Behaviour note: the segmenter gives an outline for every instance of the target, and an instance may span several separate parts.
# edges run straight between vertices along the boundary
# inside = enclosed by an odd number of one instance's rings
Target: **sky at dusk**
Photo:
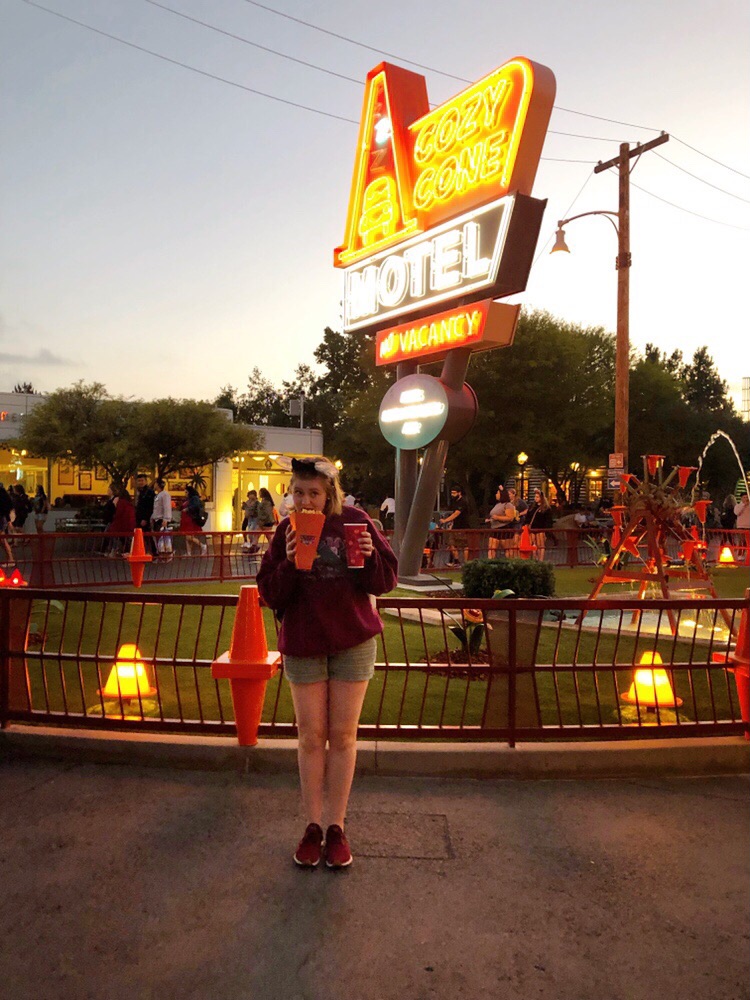
[[[277,386],[302,362],[309,363],[327,325],[339,330],[342,275],[332,267],[332,249],[342,241],[365,75],[383,59],[425,74],[431,103],[438,104],[516,55],[550,66],[558,81],[555,106],[533,194],[548,201],[528,288],[514,299],[569,321],[616,330],[616,234],[603,216],[580,219],[566,230],[571,254],[549,254],[558,218],[617,207],[617,173],[592,174],[595,163],[615,157],[620,141],[645,142],[666,130],[671,141],[640,157],[631,176],[631,344],[639,350],[648,342],[688,356],[705,344],[738,402],[741,378],[750,374],[747,293],[750,262],[750,7],[745,0],[688,0],[673,4],[530,0],[523,4],[491,4],[484,0],[312,1],[302,0],[159,0],[42,0],[43,6],[127,42],[129,46],[19,0],[0,0],[0,392],[22,379],[45,392],[81,379],[103,382],[114,395],[213,398],[227,382],[243,390],[255,365]]]

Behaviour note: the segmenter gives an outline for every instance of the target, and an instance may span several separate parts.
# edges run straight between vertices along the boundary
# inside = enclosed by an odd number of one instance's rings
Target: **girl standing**
[[[326,866],[340,869],[351,864],[352,856],[344,831],[346,812],[355,767],[357,727],[368,683],[374,672],[376,637],[384,627],[368,596],[386,593],[396,585],[398,562],[388,543],[364,511],[343,506],[343,495],[335,466],[325,458],[318,457],[292,462],[291,487],[296,511],[315,510],[326,515],[313,568],[308,572],[295,569],[296,536],[288,517],[282,521],[263,560],[256,579],[261,597],[282,618],[279,640],[285,675],[290,683],[298,729],[298,759],[302,799],[308,825],[294,855],[294,862],[303,867],[316,867],[325,848]],[[344,523],[366,525],[358,544],[366,562],[362,569],[347,568]],[[328,826],[324,837],[323,828],[324,806]]]
[[[43,532],[45,523],[49,512],[49,505],[48,500],[42,485],[38,485],[33,500],[31,501],[34,520],[37,533]]]

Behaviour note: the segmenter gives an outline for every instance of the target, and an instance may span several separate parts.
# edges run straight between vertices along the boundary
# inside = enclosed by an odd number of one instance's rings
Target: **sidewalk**
[[[289,857],[301,832],[296,778],[293,773],[264,774],[15,760],[0,764],[3,837],[0,841],[1,994],[15,1000],[137,1000],[154,997],[185,1000],[402,1000],[499,998],[503,1000],[678,1000],[697,995],[715,1000],[737,1000],[748,993],[748,778],[744,776],[547,781],[473,780],[363,776],[356,779],[348,823],[356,863],[344,873],[296,871]]]

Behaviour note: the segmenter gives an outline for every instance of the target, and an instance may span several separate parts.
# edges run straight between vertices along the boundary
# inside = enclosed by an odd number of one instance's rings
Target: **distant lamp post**
[[[520,470],[520,482],[519,495],[520,499],[524,499],[524,468],[528,461],[528,455],[523,451],[517,455],[517,460]]]
[[[337,459],[334,463],[335,468],[336,468],[340,473],[343,468],[343,462],[339,459]]]

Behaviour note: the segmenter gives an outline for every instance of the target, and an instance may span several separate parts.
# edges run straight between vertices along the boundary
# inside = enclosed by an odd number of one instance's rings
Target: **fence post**
[[[8,592],[0,592],[0,728],[5,729],[8,724],[10,670],[9,647],[9,634],[10,598]]]
[[[574,567],[578,565],[578,547],[580,539],[580,529],[566,529],[568,555],[567,566]]]
[[[31,616],[32,600],[15,591],[0,591],[0,720],[3,729],[10,723],[10,714],[13,710],[24,711],[30,707],[27,683],[27,667],[25,655]]]
[[[509,729],[508,740],[509,747],[514,748],[516,744],[515,736],[516,730],[517,672],[517,618],[515,608],[510,608],[509,613],[509,632],[508,657],[509,675],[508,708],[508,725]]]

